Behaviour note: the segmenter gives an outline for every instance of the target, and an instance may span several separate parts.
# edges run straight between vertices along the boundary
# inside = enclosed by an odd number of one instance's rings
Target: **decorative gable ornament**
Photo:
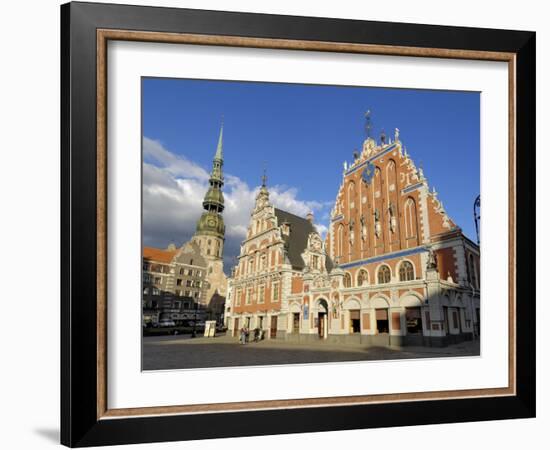
[[[374,176],[375,172],[375,167],[372,162],[369,162],[363,171],[361,176],[363,181],[368,185],[370,184]]]

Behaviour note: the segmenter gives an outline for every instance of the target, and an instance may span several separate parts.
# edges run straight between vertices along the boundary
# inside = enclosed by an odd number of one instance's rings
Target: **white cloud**
[[[173,242],[180,245],[193,235],[198,220],[203,211],[202,200],[207,189],[209,175],[207,171],[192,161],[174,154],[165,148],[160,142],[144,137],[144,155],[149,161],[143,163],[143,239],[145,245],[164,247]],[[225,207],[223,215],[226,226],[226,238],[224,258],[228,271],[239,251],[241,242],[245,236],[251,212],[260,186],[251,187],[237,176],[226,174],[224,187]],[[320,212],[321,218],[325,209],[331,206],[330,202],[306,201],[298,199],[298,192],[296,188],[276,185],[269,187],[270,199],[276,207],[303,217],[309,212]],[[322,224],[317,224],[318,230],[323,236],[327,228]]]
[[[176,177],[187,177],[207,181],[210,174],[205,169],[181,156],[175,155],[164,148],[160,141],[144,137],[143,140],[143,152],[144,158],[148,158],[156,162],[158,166],[163,168]]]

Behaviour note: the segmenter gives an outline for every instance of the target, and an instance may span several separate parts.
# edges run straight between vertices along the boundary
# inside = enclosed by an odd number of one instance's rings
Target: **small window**
[[[385,284],[390,282],[391,280],[391,272],[389,267],[385,265],[379,268],[378,275],[378,283],[381,284]]]
[[[190,259],[189,265],[193,265],[193,259]]]
[[[399,277],[400,281],[409,281],[414,280],[414,269],[412,264],[408,261],[403,261],[400,266],[399,273]]]

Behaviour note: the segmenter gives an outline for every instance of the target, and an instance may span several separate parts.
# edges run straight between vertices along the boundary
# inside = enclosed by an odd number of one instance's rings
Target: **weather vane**
[[[262,186],[266,186],[267,177],[266,172],[266,161],[264,161],[263,164],[263,169],[262,182]]]

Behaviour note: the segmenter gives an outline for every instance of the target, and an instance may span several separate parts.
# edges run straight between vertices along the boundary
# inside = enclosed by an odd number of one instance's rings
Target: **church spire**
[[[217,160],[221,161],[223,164],[223,117],[221,125],[216,153],[214,159]]]
[[[223,169],[223,123],[222,123],[216,151],[213,159],[209,182],[209,187],[203,199],[203,205],[204,211],[197,224],[195,236],[206,235],[218,238],[222,240],[224,239],[225,228],[222,215],[224,208],[224,198],[222,188],[224,184]]]

